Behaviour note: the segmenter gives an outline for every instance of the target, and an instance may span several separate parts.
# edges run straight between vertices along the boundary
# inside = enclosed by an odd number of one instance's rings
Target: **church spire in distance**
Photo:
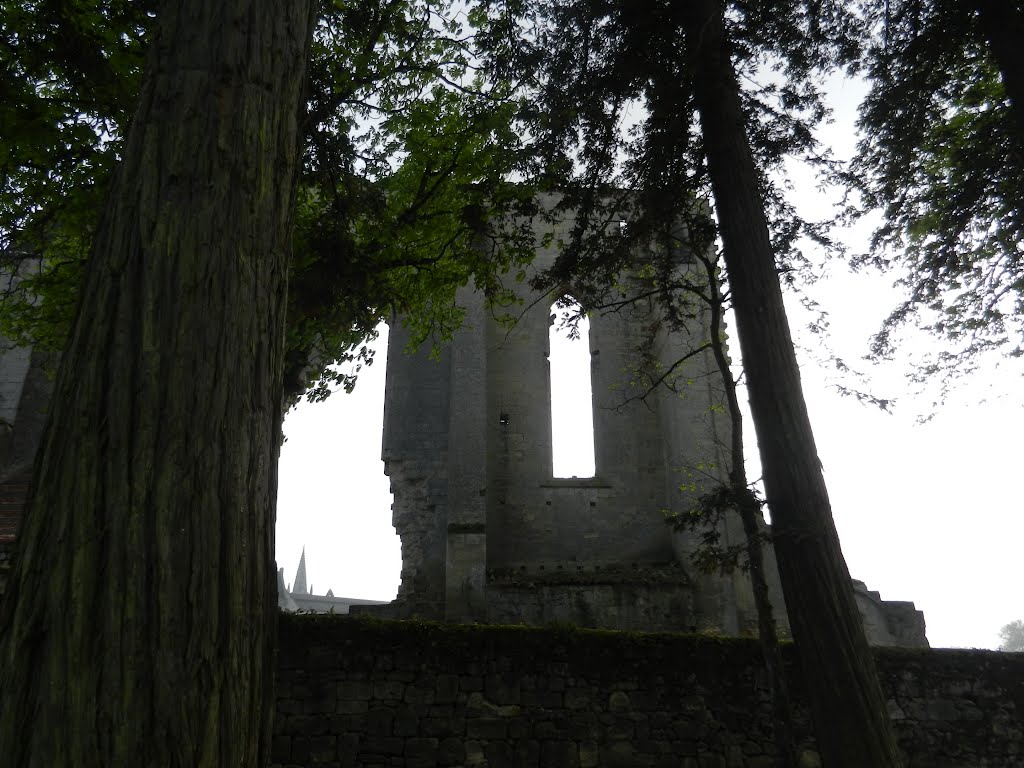
[[[293,594],[308,594],[306,572],[305,551],[304,546],[302,552],[295,577],[293,586],[291,590]]]

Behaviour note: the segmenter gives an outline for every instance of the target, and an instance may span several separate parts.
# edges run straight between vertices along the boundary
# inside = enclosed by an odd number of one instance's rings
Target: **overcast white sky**
[[[905,363],[865,364],[874,394],[898,400],[892,415],[836,394],[822,370],[810,359],[802,361],[803,382],[843,549],[852,574],[887,599],[913,601],[924,611],[933,647],[997,647],[999,627],[1024,615],[1020,565],[1024,535],[1020,441],[1024,431],[1020,361],[990,368],[962,383],[929,423],[918,423],[918,417],[930,411],[930,396],[916,397],[906,379]],[[300,406],[287,416],[281,460],[276,557],[290,583],[305,546],[308,580],[316,593],[385,600],[393,598],[400,578],[400,547],[391,524],[389,485],[380,460],[386,334],[381,337],[377,362],[362,375],[353,395],[335,394],[322,404]],[[898,298],[889,278],[875,274],[852,275],[837,264],[812,293],[830,313],[833,348],[848,360],[857,361],[867,351],[867,341]],[[842,154],[853,148],[852,109],[857,93],[846,83],[835,126],[821,135]],[[822,214],[827,201],[808,178],[797,178],[797,197],[807,215]],[[748,468],[752,477],[758,476],[755,445],[748,436]],[[800,336],[801,310],[791,301],[791,321]],[[933,342],[921,337],[913,343],[920,349]]]

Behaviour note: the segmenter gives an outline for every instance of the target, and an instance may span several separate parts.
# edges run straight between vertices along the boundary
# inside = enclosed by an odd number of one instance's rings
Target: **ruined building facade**
[[[590,313],[591,393],[581,389],[579,397],[592,397],[596,467],[593,478],[558,478],[553,474],[549,331],[553,296],[532,292],[522,283],[522,311],[515,324],[497,322],[481,295],[468,286],[458,298],[467,313],[462,330],[436,355],[407,353],[408,332],[393,322],[389,345],[382,456],[394,495],[393,521],[402,543],[402,580],[397,600],[383,612],[387,615],[475,622],[542,624],[556,622],[611,629],[756,633],[756,612],[747,574],[702,574],[690,562],[698,535],[675,532],[666,524],[664,510],[688,510],[696,495],[725,480],[728,467],[729,424],[720,375],[709,350],[691,354],[704,337],[669,330],[657,302],[642,298],[616,311]],[[871,640],[878,644],[925,645],[923,618],[911,603],[885,603],[858,582],[854,585]],[[672,372],[676,388],[658,387],[647,393],[642,382],[657,377],[688,354],[693,356]],[[721,545],[742,543],[743,529],[737,516],[721,524]],[[783,605],[773,554],[767,555],[772,604]],[[558,251],[539,245],[533,272],[550,266]],[[574,222],[566,216],[548,240],[568,239]],[[623,276],[623,295],[644,293],[642,281]],[[696,272],[697,267],[681,254],[676,268]]]
[[[394,493],[393,520],[402,542],[402,581],[397,601],[387,606],[354,605],[353,609],[393,616],[476,622],[541,624],[556,622],[615,629],[754,634],[756,618],[750,583],[745,573],[702,575],[691,563],[697,535],[673,532],[665,523],[664,510],[686,511],[696,495],[726,478],[729,428],[720,378],[709,350],[693,355],[673,372],[675,391],[660,386],[649,392],[635,382],[664,372],[693,351],[707,331],[694,335],[669,330],[655,301],[641,298],[611,313],[590,313],[591,393],[581,389],[579,397],[592,397],[595,476],[561,479],[553,475],[549,353],[550,308],[556,296],[528,292],[523,282],[523,310],[515,325],[500,324],[470,286],[458,296],[466,311],[464,326],[434,360],[426,351],[406,355],[407,334],[398,322],[391,325],[382,454]],[[14,539],[52,386],[45,372],[47,356],[0,341],[0,596],[14,549]],[[911,603],[887,603],[855,581],[855,589],[870,639],[878,644],[926,645],[923,618]],[[744,541],[739,519],[727,519],[720,528],[722,546]],[[773,604],[783,606],[771,552],[766,553]],[[549,267],[556,255],[554,247],[538,247],[533,272]],[[643,292],[643,281],[626,275],[621,278],[622,299]],[[552,233],[552,242],[568,238],[574,222],[566,215]],[[680,253],[677,270],[697,269]],[[326,611],[324,600],[307,608]]]

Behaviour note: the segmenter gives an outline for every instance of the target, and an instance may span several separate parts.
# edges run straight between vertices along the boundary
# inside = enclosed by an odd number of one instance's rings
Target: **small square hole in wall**
[[[551,506],[552,504],[553,503],[549,500],[545,501],[545,503],[546,506]]]

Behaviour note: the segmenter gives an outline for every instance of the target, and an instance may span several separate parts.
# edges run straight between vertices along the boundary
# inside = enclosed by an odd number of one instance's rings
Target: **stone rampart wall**
[[[278,768],[305,766],[467,766],[551,768],[640,767],[707,768],[772,767],[772,749],[767,689],[755,642],[746,640],[584,631],[574,629],[444,625],[362,621],[339,617],[282,616],[278,692],[272,764]],[[1024,654],[906,649],[876,650],[893,720],[910,768],[1007,768],[1024,764]],[[817,765],[800,678],[791,668],[798,732],[806,766]]]

